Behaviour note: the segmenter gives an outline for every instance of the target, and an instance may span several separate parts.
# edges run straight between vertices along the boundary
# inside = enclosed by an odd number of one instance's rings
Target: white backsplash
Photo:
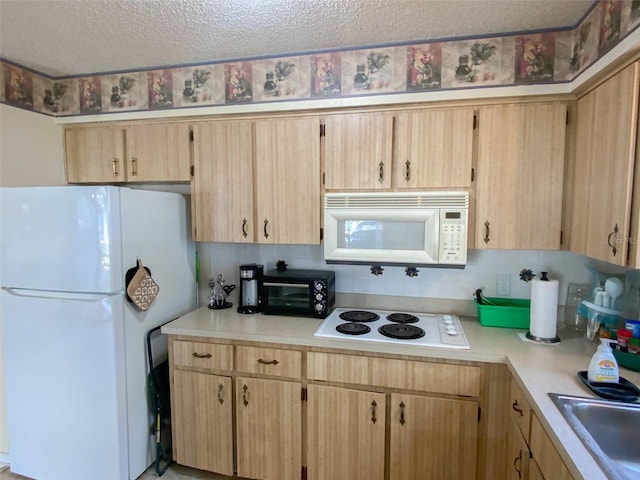
[[[290,268],[321,269],[334,270],[336,274],[336,291],[343,293],[471,300],[476,289],[481,288],[484,295],[491,297],[497,296],[497,275],[510,275],[510,298],[530,298],[530,284],[520,280],[519,273],[524,268],[530,269],[539,276],[541,271],[549,271],[549,277],[560,280],[559,303],[565,305],[567,283],[594,283],[593,276],[584,264],[589,264],[601,271],[626,275],[628,282],[627,288],[638,288],[640,281],[640,271],[620,268],[569,252],[561,251],[504,250],[469,250],[467,266],[463,269],[430,268],[418,267],[419,275],[413,278],[406,276],[404,267],[385,267],[381,276],[371,275],[369,266],[349,265],[329,265],[324,262],[322,247],[317,245],[277,245],[210,243],[198,243],[201,268],[201,294],[205,299],[208,293],[207,280],[221,273],[228,284],[238,283],[238,265],[246,263],[256,263],[265,265],[265,271],[275,268],[275,261],[284,259]]]

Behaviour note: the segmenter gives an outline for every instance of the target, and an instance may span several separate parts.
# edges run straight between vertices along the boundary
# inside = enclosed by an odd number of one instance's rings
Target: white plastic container
[[[591,382],[598,382],[619,383],[619,371],[617,362],[610,346],[611,339],[601,338],[601,342],[597,350],[591,359],[588,370],[588,380]]]

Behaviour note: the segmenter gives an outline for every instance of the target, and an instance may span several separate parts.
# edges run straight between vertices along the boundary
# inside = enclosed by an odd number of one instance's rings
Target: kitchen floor
[[[139,480],[152,480],[161,478],[163,480],[228,480],[233,477],[223,476],[174,464],[164,473],[163,477],[158,477],[153,465],[137,479]],[[29,478],[14,474],[6,467],[0,467],[0,480],[31,480]]]

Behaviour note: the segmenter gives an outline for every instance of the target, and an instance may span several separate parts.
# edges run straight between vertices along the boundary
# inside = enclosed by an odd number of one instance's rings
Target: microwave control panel
[[[444,210],[440,212],[440,232],[439,255],[440,263],[445,264],[462,264],[466,263],[467,247],[467,210]]]

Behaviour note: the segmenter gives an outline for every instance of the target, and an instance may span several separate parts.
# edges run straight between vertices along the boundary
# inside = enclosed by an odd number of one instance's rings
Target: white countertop
[[[210,310],[205,306],[179,318],[161,328],[164,334],[190,336],[349,350],[377,354],[409,355],[417,357],[496,363],[506,363],[528,396],[532,406],[573,475],[586,480],[603,480],[607,478],[573,431],[547,394],[551,392],[588,397],[595,397],[577,378],[578,371],[587,369],[589,361],[597,345],[569,330],[559,330],[560,344],[546,345],[521,340],[518,335],[522,330],[502,328],[482,327],[474,317],[462,317],[462,324],[471,348],[467,350],[422,347],[395,344],[359,342],[346,339],[331,339],[312,336],[322,320],[311,318],[238,314],[234,308],[223,310]],[[640,387],[640,373],[620,367],[620,375]]]

